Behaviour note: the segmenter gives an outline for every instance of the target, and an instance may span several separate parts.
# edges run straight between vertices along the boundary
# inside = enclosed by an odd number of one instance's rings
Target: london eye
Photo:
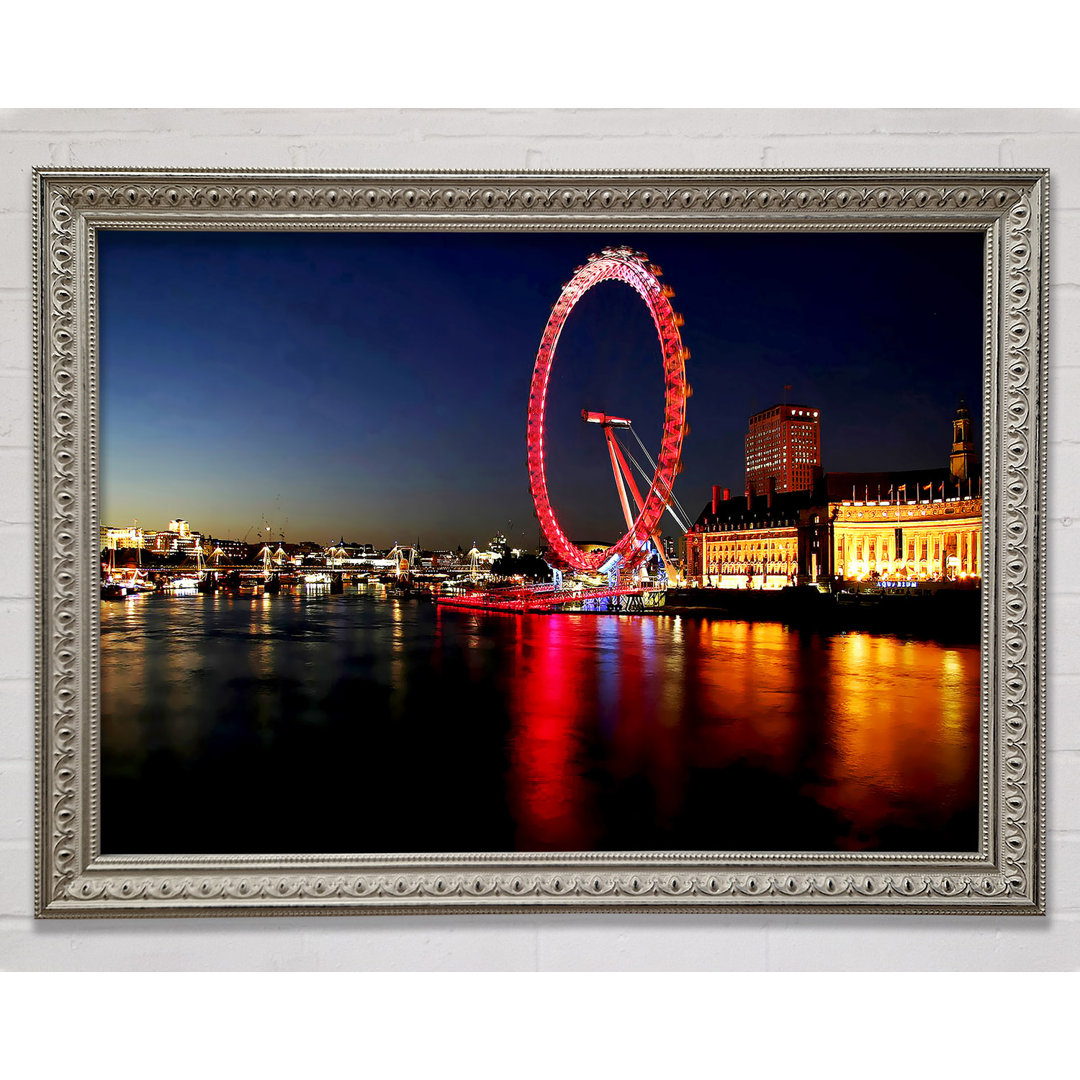
[[[540,524],[554,562],[581,574],[608,574],[610,578],[638,567],[649,554],[649,540],[653,540],[663,559],[658,526],[665,510],[673,504],[672,484],[680,469],[681,448],[686,432],[686,399],[691,395],[684,370],[689,351],[683,346],[680,330],[683,320],[671,307],[672,290],[659,282],[661,272],[644,253],[620,246],[592,254],[565,285],[549,316],[537,353],[530,389],[527,430],[527,454],[531,493]],[[649,310],[659,339],[664,376],[664,409],[662,441],[655,462],[648,456],[654,469],[646,495],[642,498],[613,430],[631,427],[625,418],[583,411],[583,420],[603,426],[627,528],[623,537],[605,550],[586,552],[569,539],[558,520],[549,495],[546,473],[546,406],[549,383],[560,334],[573,308],[590,288],[604,281],[620,281],[636,291]],[[636,507],[636,517],[627,495],[628,487]]]

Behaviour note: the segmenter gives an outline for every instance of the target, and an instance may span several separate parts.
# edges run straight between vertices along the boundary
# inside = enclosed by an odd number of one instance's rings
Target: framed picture
[[[1042,914],[1044,902],[1044,703],[1048,173],[1036,169],[586,173],[318,173],[41,169],[35,173],[36,443],[38,630],[37,912],[40,917],[629,909]]]

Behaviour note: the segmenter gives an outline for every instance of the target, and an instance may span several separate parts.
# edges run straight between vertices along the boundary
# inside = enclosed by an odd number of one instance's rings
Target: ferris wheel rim
[[[613,559],[633,565],[642,558],[649,538],[654,534],[668,502],[681,457],[682,443],[686,433],[685,417],[687,390],[684,365],[688,355],[678,330],[683,320],[675,314],[670,302],[672,291],[659,283],[660,273],[644,253],[627,248],[605,248],[577,269],[552,308],[537,353],[530,389],[527,432],[528,463],[534,507],[550,548],[574,571],[598,571],[611,565]],[[654,476],[636,518],[619,541],[600,552],[587,553],[570,541],[559,524],[547,487],[545,441],[547,389],[561,331],[574,307],[591,287],[609,280],[620,281],[634,289],[650,311],[660,344],[665,375],[663,436]]]

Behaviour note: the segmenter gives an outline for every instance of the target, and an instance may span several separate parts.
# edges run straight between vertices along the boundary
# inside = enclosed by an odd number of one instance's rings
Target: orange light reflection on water
[[[876,846],[878,828],[887,825],[906,825],[921,817],[931,828],[935,821],[944,822],[969,800],[977,773],[979,654],[977,647],[948,647],[851,633],[832,639],[829,672],[830,723],[829,740],[832,752],[821,783],[812,790],[821,804],[837,810],[852,824],[850,834],[839,839],[842,847],[867,848]]]
[[[690,776],[739,768],[780,783],[832,814],[837,823],[831,846],[843,849],[875,848],[882,829],[931,829],[972,805],[977,783],[979,650],[858,633],[825,636],[795,631],[780,624],[581,616],[523,619],[509,684],[514,692],[509,785],[521,850],[587,850],[593,847],[605,812],[595,775],[599,770],[608,785],[647,782],[656,824],[661,830],[686,812]],[[743,804],[734,813],[755,812]]]

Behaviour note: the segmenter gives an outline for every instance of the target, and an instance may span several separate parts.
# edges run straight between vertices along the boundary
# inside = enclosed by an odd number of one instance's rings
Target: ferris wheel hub
[[[593,412],[582,409],[582,418],[586,423],[599,424],[605,427],[624,427],[628,428],[632,426],[632,422],[628,419],[612,416],[599,412]]]

